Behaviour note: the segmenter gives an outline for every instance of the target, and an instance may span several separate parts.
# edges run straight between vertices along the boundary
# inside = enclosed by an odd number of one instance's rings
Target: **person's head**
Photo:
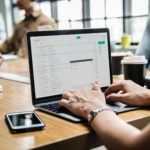
[[[17,6],[20,8],[18,9],[27,10],[32,6],[32,2],[35,0],[17,0]]]

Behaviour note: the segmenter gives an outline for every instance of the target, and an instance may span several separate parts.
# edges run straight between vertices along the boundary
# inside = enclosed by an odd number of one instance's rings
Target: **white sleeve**
[[[150,17],[149,17],[146,28],[141,41],[139,44],[138,48],[136,52],[136,55],[145,55],[146,59],[148,59],[149,63],[150,61]]]
[[[2,14],[0,12],[0,43],[4,41],[6,38],[6,33],[4,21]]]

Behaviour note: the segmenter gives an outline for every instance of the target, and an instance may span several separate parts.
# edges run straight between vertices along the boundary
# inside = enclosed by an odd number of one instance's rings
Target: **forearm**
[[[10,53],[13,49],[14,51],[14,46],[12,40],[10,39],[6,39],[4,43],[0,45],[0,53],[5,54]]]
[[[119,149],[124,150],[130,149],[129,148],[132,144],[136,137],[140,134],[140,130],[137,129],[132,126],[131,126],[123,121],[117,116],[112,112],[110,111],[104,111],[100,113],[95,117],[95,118],[91,124],[92,127],[96,132],[104,144],[107,148],[113,150],[113,149],[115,150]]]
[[[134,144],[133,142],[133,147],[136,147],[133,149],[137,150],[135,149],[140,150],[138,149],[146,150],[150,150],[150,124],[145,128],[144,128],[139,136],[137,136],[137,139],[136,137]]]
[[[143,101],[143,105],[140,106],[150,106],[150,90],[149,89],[144,93],[143,94],[143,99],[142,97]]]
[[[4,43],[0,45],[0,53],[4,54],[7,53],[7,47],[6,40]]]
[[[100,90],[100,86],[96,81],[93,85],[92,90],[88,89],[84,89],[78,92],[66,92],[62,94],[63,99],[61,100],[60,105],[65,107],[77,115],[81,116],[85,118],[90,122],[91,126],[96,132],[105,146],[109,149],[112,150],[143,150],[143,142],[145,146],[145,148],[149,147],[149,141],[146,139],[150,139],[149,134],[147,134],[147,131],[143,132],[128,124],[124,121],[120,119],[117,115],[108,108],[105,102],[105,98],[103,94]],[[131,81],[126,85],[130,87],[131,92],[130,93],[134,92],[136,89],[139,89],[139,92],[136,92],[136,97],[140,97],[141,99],[141,95],[137,95],[144,89]],[[133,95],[129,94],[131,100],[133,100]],[[146,90],[146,93],[149,93],[149,90]],[[108,90],[106,94],[109,94]],[[150,128],[149,131],[150,133]]]

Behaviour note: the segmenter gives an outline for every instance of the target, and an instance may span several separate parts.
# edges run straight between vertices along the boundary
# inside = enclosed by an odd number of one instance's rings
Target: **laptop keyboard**
[[[60,114],[67,114],[72,116],[76,118],[81,118],[79,117],[78,117],[67,109],[63,107],[62,108],[59,104],[59,102],[54,102],[56,103],[50,103],[52,104],[49,103],[44,105],[38,106],[41,108],[55,113]],[[106,105],[111,108],[111,109],[117,113],[126,111],[136,109],[139,107],[135,107],[127,106],[124,104],[117,102],[119,103],[110,103]]]
[[[40,106],[40,107],[51,111],[57,113],[68,113],[72,115],[72,113],[70,111],[63,107],[60,107],[59,102],[51,104],[49,104]]]

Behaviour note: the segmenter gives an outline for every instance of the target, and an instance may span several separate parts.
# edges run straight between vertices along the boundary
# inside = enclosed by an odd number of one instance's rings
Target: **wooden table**
[[[81,150],[85,150],[96,147],[96,146],[100,145],[100,141],[96,135],[89,126],[85,123],[83,124],[79,123],[77,124],[66,121],[62,119],[57,118],[48,114],[37,111],[38,116],[39,115],[46,125],[46,127],[44,130],[25,133],[17,134],[11,134],[5,122],[5,114],[11,112],[23,111],[27,111],[34,110],[34,107],[32,106],[31,99],[30,84],[21,83],[13,81],[6,80],[4,79],[0,79],[0,82],[3,86],[4,91],[0,95],[0,149],[4,150],[17,149],[30,149],[39,148],[44,149],[46,148],[56,150],[58,149],[65,150],[69,149],[74,150],[78,149]],[[122,119],[132,124],[141,128],[148,122],[150,122],[150,111],[147,109],[142,109],[119,114]],[[28,61],[23,59],[24,60],[20,59],[22,60],[13,61],[5,63],[1,66],[0,71],[6,72],[15,73],[19,75],[29,76],[28,67]]]

